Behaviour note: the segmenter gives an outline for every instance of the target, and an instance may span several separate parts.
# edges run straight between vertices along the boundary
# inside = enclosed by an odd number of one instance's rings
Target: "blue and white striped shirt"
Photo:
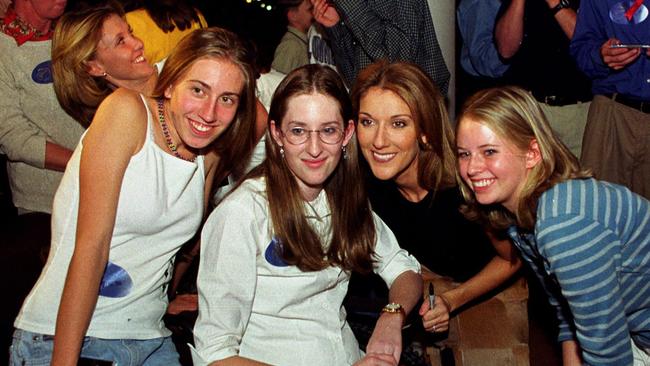
[[[537,217],[534,233],[520,233],[514,226],[508,231],[525,260],[532,267],[547,291],[550,303],[556,307],[560,325],[559,341],[574,339],[579,342],[584,362],[590,365],[631,365],[633,361],[630,338],[641,347],[650,348],[650,202],[621,186],[592,179],[570,180],[558,184],[542,194],[538,202]]]

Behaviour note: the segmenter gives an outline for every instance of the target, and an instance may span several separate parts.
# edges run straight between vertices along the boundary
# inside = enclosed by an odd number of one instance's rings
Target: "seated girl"
[[[164,60],[152,65],[146,57],[143,42],[133,34],[121,8],[113,2],[108,5],[85,7],[78,10],[65,13],[57,23],[53,37],[52,56],[52,64],[54,79],[54,87],[60,104],[67,112],[85,126],[89,125],[100,103],[118,88],[129,89],[148,96],[152,93],[160,72],[165,64]],[[239,148],[219,150],[220,163],[214,177],[219,184],[229,173],[242,171],[250,166],[250,156],[241,156]],[[198,244],[186,246],[177,262],[170,294],[175,294],[178,285],[199,250]],[[255,130],[256,142],[262,136],[266,128],[267,113],[262,104],[256,100],[256,119]],[[241,56],[249,65],[252,61],[250,53]]]
[[[650,236],[650,202],[621,186],[592,179],[589,173],[581,169],[577,160],[554,134],[534,98],[522,88],[509,87],[479,92],[466,102],[457,127],[457,150],[462,192],[468,203],[468,215],[488,222],[496,229],[508,228],[511,237],[524,259],[537,275],[547,291],[551,304],[556,307],[560,325],[559,340],[562,344],[564,365],[650,365]]]
[[[150,98],[126,89],[120,89],[108,96],[100,106],[92,123],[73,154],[54,200],[51,252],[45,268],[34,288],[27,298],[15,323],[16,328],[11,353],[11,365],[36,364],[76,365],[79,357],[109,361],[121,365],[179,365],[178,356],[162,319],[167,307],[167,287],[171,277],[174,257],[180,247],[198,231],[219,162],[216,152],[220,149],[234,150],[245,156],[253,147],[255,106],[254,80],[251,66],[245,62],[245,49],[234,33],[217,28],[210,28],[193,33],[182,41],[169,59]]]
[[[196,364],[350,365],[355,363],[397,365],[401,350],[401,332],[405,316],[421,298],[422,288],[418,262],[400,248],[390,230],[371,212],[360,177],[350,101],[343,82],[333,69],[319,65],[307,65],[291,72],[278,87],[272,100],[266,144],[267,158],[248,178],[217,207],[204,226],[198,279],[199,299],[199,315],[195,329],[196,349],[193,356]],[[389,304],[384,308],[364,357],[347,323],[343,303],[351,271],[372,271],[380,274],[390,287]]]

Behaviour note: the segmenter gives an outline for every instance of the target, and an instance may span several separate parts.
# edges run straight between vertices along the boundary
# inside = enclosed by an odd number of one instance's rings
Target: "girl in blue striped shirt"
[[[589,172],[581,169],[577,159],[554,134],[534,98],[525,90],[513,87],[481,91],[466,102],[457,127],[457,146],[461,188],[467,203],[465,214],[472,218],[485,220],[498,229],[506,229],[525,260],[537,274],[557,312],[560,329],[558,339],[562,344],[564,364],[615,365],[650,365],[650,202],[621,186],[592,179]]]

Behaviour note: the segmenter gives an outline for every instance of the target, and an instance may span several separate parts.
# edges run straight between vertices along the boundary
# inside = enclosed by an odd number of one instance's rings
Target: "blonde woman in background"
[[[151,93],[156,83],[158,71],[145,56],[143,42],[134,36],[125,20],[123,10],[118,5],[107,5],[70,12],[63,15],[57,24],[53,38],[52,61],[54,87],[61,106],[72,116],[85,126],[89,125],[99,104],[116,89],[122,87],[147,95]]]

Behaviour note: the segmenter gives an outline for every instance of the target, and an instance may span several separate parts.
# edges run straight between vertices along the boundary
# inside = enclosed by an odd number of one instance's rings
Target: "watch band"
[[[557,14],[560,10],[571,7],[571,4],[569,0],[560,0],[560,1],[556,6],[551,9],[551,11],[553,15]]]
[[[404,309],[402,305],[397,303],[389,303],[382,308],[381,312],[384,313],[400,313],[406,317],[406,314]]]

